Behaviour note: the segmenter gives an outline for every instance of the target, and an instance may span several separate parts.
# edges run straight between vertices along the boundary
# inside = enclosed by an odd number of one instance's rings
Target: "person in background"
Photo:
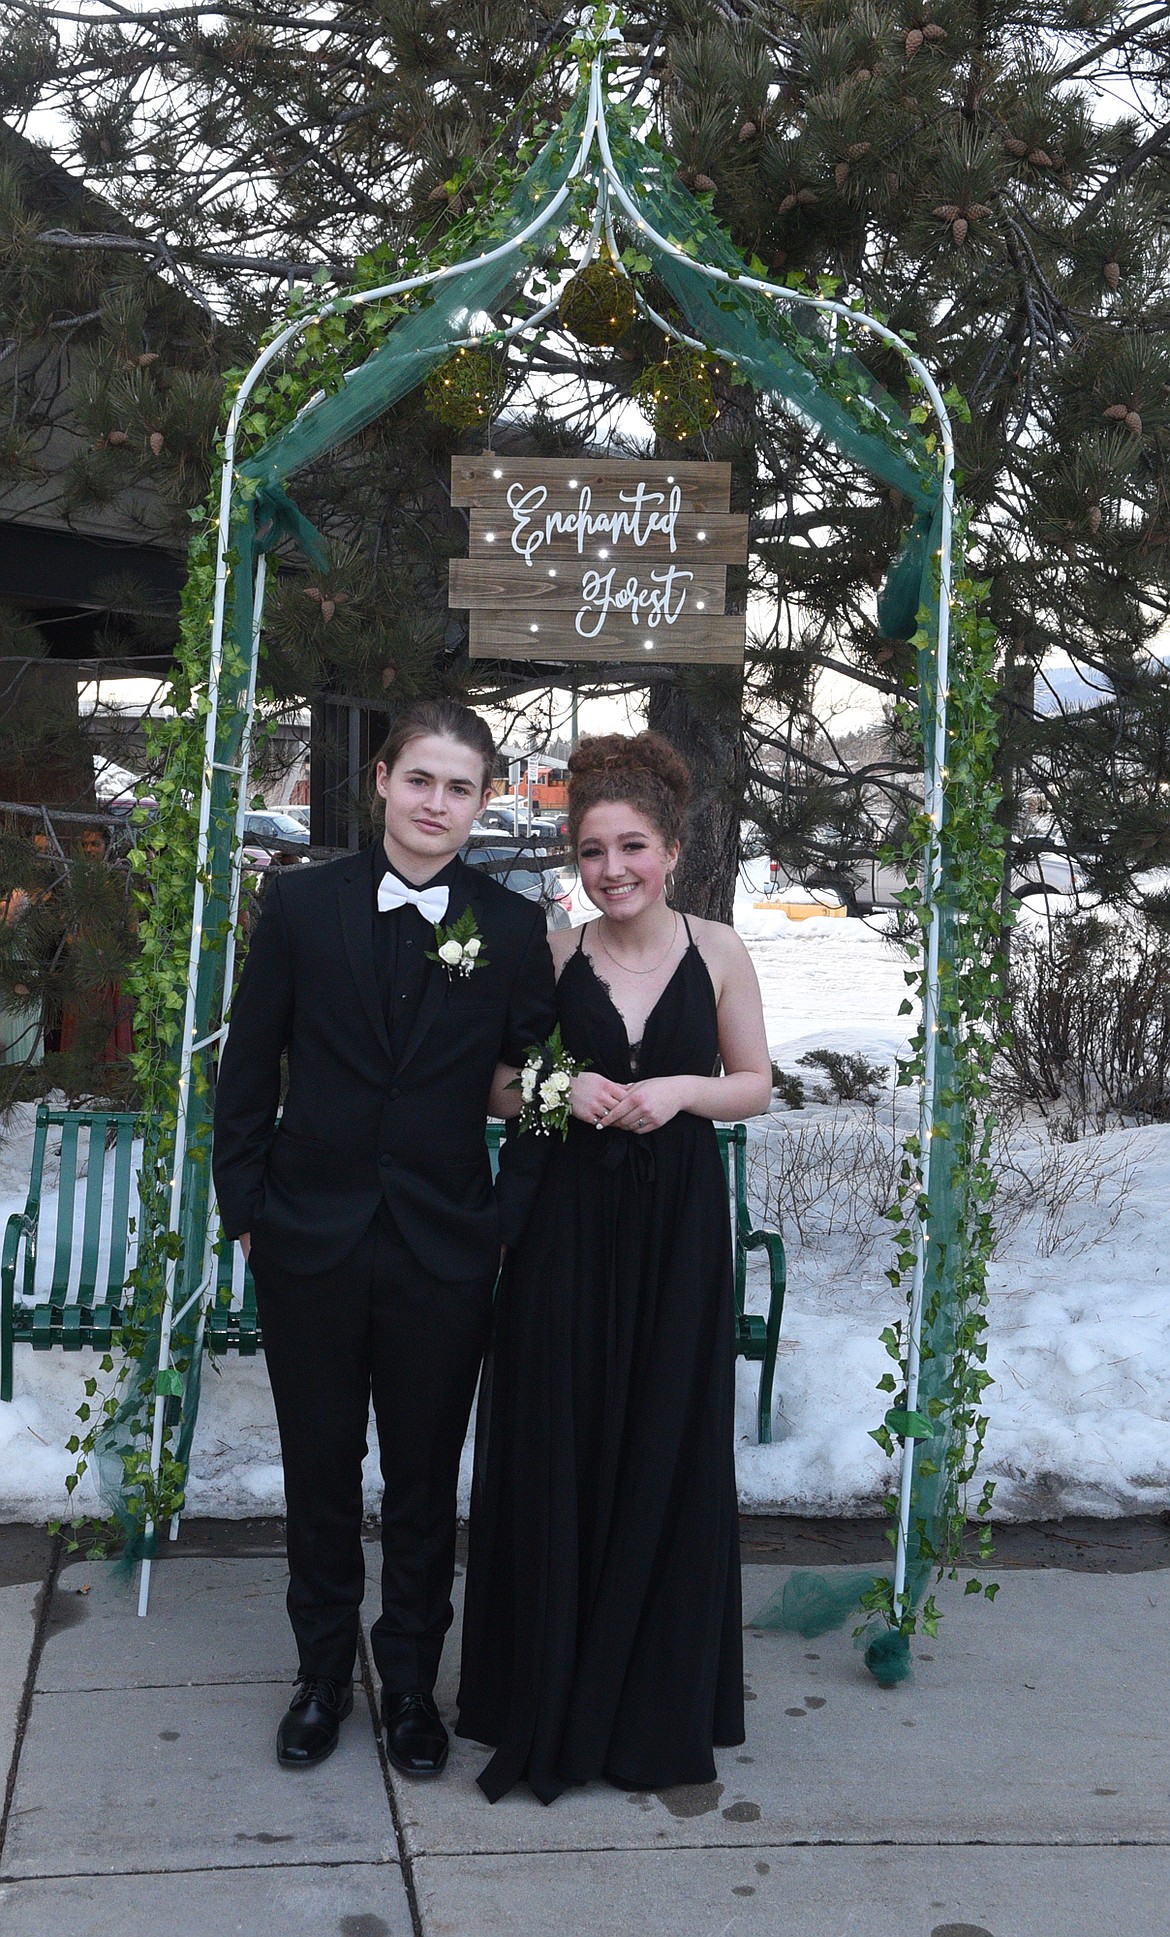
[[[87,1062],[106,1067],[126,1063],[133,1049],[132,1010],[121,986],[120,973],[135,925],[133,911],[127,908],[124,878],[109,868],[107,829],[98,823],[83,829],[78,841],[78,859],[71,873],[77,914],[67,942],[73,991],[63,1005],[58,1046],[62,1055],[83,1054]]]

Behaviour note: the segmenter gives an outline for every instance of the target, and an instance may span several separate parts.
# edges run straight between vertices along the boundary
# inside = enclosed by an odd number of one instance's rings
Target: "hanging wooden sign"
[[[512,458],[486,454],[452,458],[451,504],[470,510],[469,556],[450,562],[449,605],[469,610],[471,657],[622,663],[654,659],[667,663],[742,663],[747,617],[725,612],[727,565],[746,562],[748,517],[729,512],[730,464],[628,460]]]

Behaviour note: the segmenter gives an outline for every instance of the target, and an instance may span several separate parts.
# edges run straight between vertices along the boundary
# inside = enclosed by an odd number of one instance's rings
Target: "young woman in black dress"
[[[567,1052],[588,1067],[574,1079],[569,1137],[552,1137],[542,1185],[520,1247],[506,1259],[498,1296],[495,1339],[482,1390],[465,1609],[458,1733],[496,1748],[479,1784],[493,1802],[522,1779],[547,1803],[568,1785],[603,1776],[620,1785],[659,1788],[714,1779],[713,1747],[744,1741],[740,1591],[733,1437],[734,1381],[733,1291],[728,1195],[713,1123],[763,1112],[772,1090],[759,987],[746,949],[730,927],[675,912],[664,892],[680,848],[691,781],[682,759],[659,735],[585,739],[570,761],[569,823],[584,888],[602,916],[584,928],[553,933],[560,1027]],[[491,1106],[504,1116],[518,1113],[519,1097],[501,1070]]]

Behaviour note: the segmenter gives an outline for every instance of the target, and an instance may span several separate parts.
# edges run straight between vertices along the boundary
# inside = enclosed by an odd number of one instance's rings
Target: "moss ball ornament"
[[[713,362],[707,354],[683,345],[674,345],[661,361],[645,368],[633,385],[633,395],[648,418],[657,437],[672,442],[681,442],[705,430],[719,415],[712,376]]]
[[[486,350],[461,348],[450,358],[430,372],[425,382],[424,390],[427,406],[443,425],[456,430],[465,430],[486,425],[498,409],[503,393],[503,374],[498,357]]]
[[[591,347],[607,347],[618,343],[636,320],[637,308],[633,285],[611,258],[599,258],[583,267],[571,280],[561,295],[558,311],[562,325],[581,342]]]

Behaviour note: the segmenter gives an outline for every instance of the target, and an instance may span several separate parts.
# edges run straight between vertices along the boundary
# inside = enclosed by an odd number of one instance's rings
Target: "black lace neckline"
[[[639,1072],[641,1055],[649,1028],[667,994],[673,987],[695,944],[688,925],[688,944],[644,1021],[641,1035],[636,1043],[630,1041],[628,1023],[616,1001],[610,984],[600,971],[589,951],[584,949],[584,932],[575,952],[583,957],[594,979],[605,995],[621,1026],[626,1042],[631,1073],[636,1078]]]

